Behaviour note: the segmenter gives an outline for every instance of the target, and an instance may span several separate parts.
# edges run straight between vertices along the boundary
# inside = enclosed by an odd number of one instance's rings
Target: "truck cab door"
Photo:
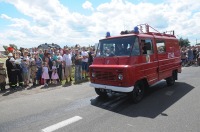
[[[159,77],[158,79],[158,60],[157,55],[155,51],[155,46],[153,42],[153,38],[140,38],[140,48],[141,52],[142,60],[144,75],[146,76],[147,80],[150,85],[153,84],[158,81]]]

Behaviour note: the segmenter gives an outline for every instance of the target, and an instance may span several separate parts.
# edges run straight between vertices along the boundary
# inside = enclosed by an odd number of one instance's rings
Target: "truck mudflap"
[[[90,86],[96,88],[104,89],[107,90],[111,90],[117,92],[124,92],[125,93],[132,92],[134,88],[134,86],[128,87],[120,87],[116,86],[104,85],[100,84],[90,83]]]

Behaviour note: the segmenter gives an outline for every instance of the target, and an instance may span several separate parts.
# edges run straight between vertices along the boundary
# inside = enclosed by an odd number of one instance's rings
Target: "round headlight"
[[[123,75],[121,74],[119,74],[118,77],[119,80],[123,80]]]
[[[92,73],[92,77],[96,77],[96,75],[93,71]]]

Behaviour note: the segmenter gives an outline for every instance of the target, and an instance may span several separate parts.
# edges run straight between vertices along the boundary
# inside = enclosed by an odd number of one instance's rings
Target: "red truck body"
[[[139,94],[144,94],[145,88],[163,79],[166,79],[168,85],[172,85],[181,71],[181,67],[180,48],[178,40],[175,36],[170,34],[149,32],[145,33],[140,33],[128,32],[130,33],[125,33],[118,36],[108,37],[99,41],[97,52],[92,65],[89,67],[91,84],[90,85],[95,88],[97,94],[101,96],[105,96],[107,92],[111,91],[114,92],[121,92],[128,93],[132,95]],[[137,87],[141,87],[137,91],[133,90]],[[138,100],[134,101],[138,102],[142,99]],[[113,55],[109,55],[110,52]],[[143,93],[136,93],[141,92]]]

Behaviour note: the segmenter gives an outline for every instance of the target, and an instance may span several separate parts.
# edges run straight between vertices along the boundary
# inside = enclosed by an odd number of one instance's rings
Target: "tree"
[[[190,43],[188,39],[183,39],[182,36],[179,40],[179,44],[181,47],[186,46],[186,47],[191,45],[190,44]]]
[[[9,44],[10,46],[11,47],[15,49],[16,50],[17,50],[17,46],[14,44]]]

